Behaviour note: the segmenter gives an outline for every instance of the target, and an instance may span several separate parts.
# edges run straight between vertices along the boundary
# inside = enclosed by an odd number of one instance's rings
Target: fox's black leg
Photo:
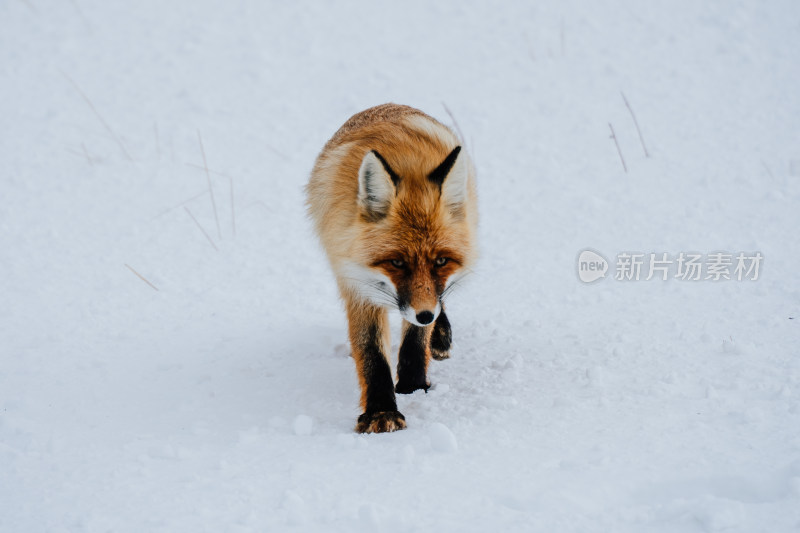
[[[395,431],[406,427],[404,416],[397,409],[391,370],[386,354],[385,348],[388,344],[388,320],[384,309],[361,305],[348,305],[348,313],[351,347],[357,370],[361,387],[361,402],[364,412],[357,420],[356,431],[360,433],[374,433]]]
[[[452,333],[450,323],[443,309],[437,318],[433,328],[430,345],[432,357],[437,360],[443,360],[450,357],[449,350],[452,343]]]
[[[419,389],[427,390],[430,386],[430,382],[426,379],[426,373],[429,356],[428,342],[430,342],[431,326],[419,327],[405,321],[403,321],[403,339],[399,351],[397,373],[398,371],[398,382],[395,389],[397,393],[409,394]]]

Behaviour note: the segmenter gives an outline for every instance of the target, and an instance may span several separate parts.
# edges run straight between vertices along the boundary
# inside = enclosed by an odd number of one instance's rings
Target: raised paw
[[[446,315],[442,312],[436,322],[431,336],[430,349],[432,358],[436,360],[444,360],[450,357],[449,351],[452,344],[452,333],[450,324]]]
[[[450,358],[449,350],[441,350],[431,347],[431,354],[432,358],[438,361],[444,360]]]
[[[398,411],[381,411],[383,412],[365,413],[359,416],[355,430],[359,433],[378,433],[398,431],[406,428],[405,417]]]

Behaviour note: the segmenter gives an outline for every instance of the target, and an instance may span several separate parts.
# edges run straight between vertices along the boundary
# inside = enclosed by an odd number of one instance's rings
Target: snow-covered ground
[[[800,10],[795,0],[706,2],[568,1],[516,2],[347,2],[4,0],[0,5],[0,526],[2,532],[200,532],[299,531],[784,532],[800,530]],[[449,304],[456,342],[451,360],[431,365],[432,391],[398,398],[410,428],[385,435],[357,435],[358,387],[334,282],[304,214],[302,188],[322,143],[353,113],[387,100],[415,106],[452,125],[454,116],[478,165],[482,261],[471,281]],[[762,253],[757,281],[615,281],[615,258],[620,252],[667,253]],[[612,262],[606,278],[586,285],[577,278],[576,256],[589,247]],[[646,156],[622,92],[636,115],[650,158]],[[624,171],[609,125],[613,128],[628,171]]]

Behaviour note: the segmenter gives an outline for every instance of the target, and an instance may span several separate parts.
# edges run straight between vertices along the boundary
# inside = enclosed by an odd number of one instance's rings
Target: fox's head
[[[470,220],[474,195],[471,189],[471,164],[459,145],[442,158],[440,154],[435,161],[418,153],[405,158],[372,150],[364,155],[358,173],[358,210],[360,219],[353,257],[357,260],[347,265],[343,274],[350,282],[350,287],[362,297],[378,305],[397,308],[406,320],[418,326],[424,326],[433,322],[441,311],[443,299],[467,271],[473,257],[472,244],[473,238]]]

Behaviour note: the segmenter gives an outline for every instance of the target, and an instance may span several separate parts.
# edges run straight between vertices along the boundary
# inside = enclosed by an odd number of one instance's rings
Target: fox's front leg
[[[396,388],[396,393],[408,394],[420,389],[427,390],[431,385],[426,376],[428,363],[431,355],[430,347],[433,324],[422,327],[414,325],[404,319],[402,333],[403,337],[399,352],[397,369],[398,375],[398,382]]]
[[[348,302],[347,307],[351,347],[361,387],[361,405],[364,411],[359,417],[355,430],[360,433],[375,433],[396,431],[406,427],[405,418],[397,409],[392,375],[387,356],[387,348],[389,344],[389,324],[386,310],[364,302]]]

